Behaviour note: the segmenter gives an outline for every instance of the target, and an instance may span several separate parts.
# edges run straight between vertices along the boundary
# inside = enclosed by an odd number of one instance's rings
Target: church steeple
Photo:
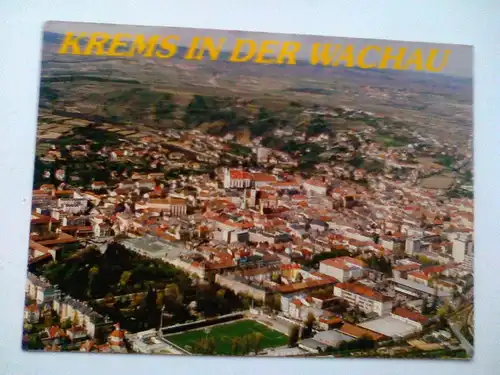
[[[245,187],[243,195],[243,200],[241,205],[241,209],[247,209],[248,205],[247,204],[247,190]]]

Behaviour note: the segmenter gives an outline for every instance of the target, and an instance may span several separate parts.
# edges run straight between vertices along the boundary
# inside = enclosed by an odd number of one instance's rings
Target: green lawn
[[[377,136],[376,139],[377,141],[384,144],[384,146],[389,147],[400,147],[405,145],[405,143],[401,140],[393,137],[380,135],[381,136]]]
[[[215,350],[217,355],[231,355],[231,347],[233,338],[237,337],[240,338],[250,334],[258,332],[263,335],[261,343],[261,350],[268,348],[282,346],[288,344],[288,338],[279,332],[271,329],[262,324],[252,320],[240,320],[235,322],[212,326],[210,327],[209,336],[215,340]],[[173,343],[187,350],[191,347],[195,346],[198,340],[205,338],[207,334],[204,329],[196,329],[198,330],[189,331],[171,335],[166,338]]]

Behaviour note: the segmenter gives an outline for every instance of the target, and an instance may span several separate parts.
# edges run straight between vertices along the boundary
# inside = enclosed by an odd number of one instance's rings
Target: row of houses
[[[38,319],[41,309],[52,309],[57,313],[61,321],[68,319],[73,321],[77,320],[80,326],[84,327],[86,335],[92,338],[95,337],[98,330],[108,331],[113,325],[112,321],[108,318],[95,311],[88,303],[77,300],[69,296],[64,296],[57,287],[52,285],[45,279],[28,272],[25,290],[27,297],[35,301],[33,305],[29,306],[25,309],[25,317],[27,321],[33,321]]]

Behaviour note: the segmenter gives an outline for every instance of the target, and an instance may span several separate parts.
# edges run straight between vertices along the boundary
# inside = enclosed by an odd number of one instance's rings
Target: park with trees
[[[58,285],[62,292],[82,301],[87,301],[100,313],[120,322],[123,328],[133,331],[159,327],[161,310],[164,306],[164,325],[180,323],[205,317],[213,317],[240,310],[245,307],[243,298],[214,284],[199,283],[199,280],[190,278],[185,272],[159,260],[155,260],[143,257],[129,250],[119,243],[110,243],[103,254],[97,248],[90,247],[71,257],[61,261],[54,261],[34,269],[34,272],[45,277],[54,285]]]

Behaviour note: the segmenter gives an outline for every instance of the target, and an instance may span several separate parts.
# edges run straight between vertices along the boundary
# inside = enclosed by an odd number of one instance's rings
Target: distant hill
[[[470,78],[452,76],[441,74],[423,72],[409,71],[399,71],[387,69],[378,69],[374,68],[368,69],[364,69],[357,67],[347,68],[343,66],[333,68],[320,65],[312,65],[307,61],[298,59],[296,67],[309,67],[307,74],[324,73],[324,69],[333,70],[337,73],[356,75],[364,75],[368,74],[373,75],[396,76],[403,76],[407,79],[425,82],[439,80],[443,83],[451,84],[452,83],[463,85],[472,84],[472,79]],[[62,34],[45,31],[43,37],[43,42],[49,44],[60,44],[64,37]],[[219,61],[227,61],[230,55],[228,51],[223,51],[220,55]],[[179,56],[184,55],[188,48],[182,46],[178,46]],[[290,69],[294,67],[287,65],[273,65],[275,67],[280,67],[283,69]],[[86,45],[88,38],[81,38],[80,45]],[[262,68],[262,64],[248,63],[244,65],[257,65]],[[266,67],[272,65],[264,65]]]
[[[342,81],[350,86],[369,86],[403,90],[407,89],[425,94],[439,94],[456,96],[466,101],[472,101],[472,79],[423,72],[407,71],[399,71],[387,69],[364,69],[356,67],[348,68],[344,66],[330,67],[319,65],[313,66],[308,61],[302,60],[298,61],[296,65],[265,65],[252,63],[234,64],[227,61],[229,57],[229,52],[222,52],[219,60],[188,61],[181,58],[187,51],[186,47],[179,46],[177,56],[169,59],[169,63],[180,64],[187,64],[199,71],[205,70],[215,76],[221,77],[247,76],[256,79],[268,77],[279,80],[281,76],[295,77],[299,79],[313,79],[319,82],[329,82]],[[49,51],[55,52],[57,47],[63,40],[63,34],[51,32],[45,32],[43,36],[44,47]],[[108,59],[119,60],[124,59],[119,57],[91,56],[74,56],[66,55],[64,62],[77,64],[87,60],[96,62]],[[52,57],[46,56],[42,66],[46,67],[51,63],[58,61]],[[149,59],[153,64],[161,66],[166,61],[161,59]],[[289,87],[294,90],[308,89],[311,87]],[[80,40],[80,45],[85,46],[87,39],[85,38]],[[129,50],[128,46],[122,50]],[[142,59],[138,55],[136,59]]]
[[[50,32],[45,31],[43,34],[43,43],[52,44],[60,44],[62,41],[64,36],[61,34]]]

